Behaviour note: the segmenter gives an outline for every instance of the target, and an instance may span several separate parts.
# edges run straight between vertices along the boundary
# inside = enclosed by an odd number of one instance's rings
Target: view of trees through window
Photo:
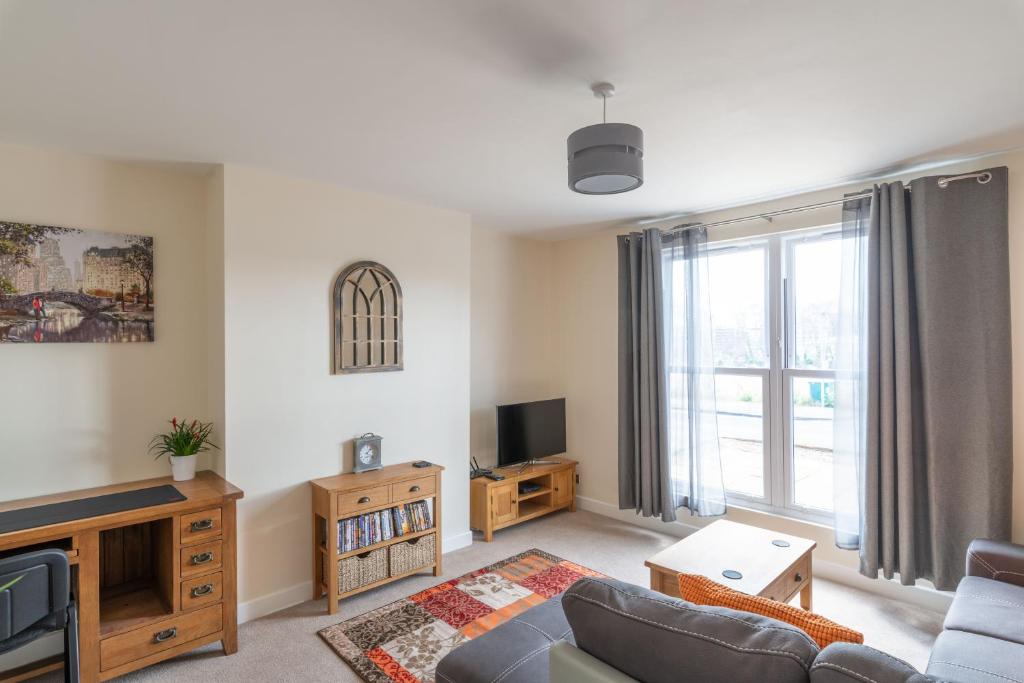
[[[841,241],[836,231],[816,231],[710,245],[708,274],[716,371],[716,390],[719,436],[726,488],[731,496],[786,514],[822,516],[831,512],[833,495],[832,427],[835,393],[834,377],[841,264]]]

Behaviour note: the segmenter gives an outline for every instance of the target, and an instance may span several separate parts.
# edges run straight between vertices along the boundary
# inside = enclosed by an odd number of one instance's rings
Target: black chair
[[[19,648],[46,634],[60,630],[64,631],[64,678],[68,683],[79,683],[79,662],[77,608],[70,594],[70,570],[66,554],[59,550],[42,550],[0,559],[0,654]]]

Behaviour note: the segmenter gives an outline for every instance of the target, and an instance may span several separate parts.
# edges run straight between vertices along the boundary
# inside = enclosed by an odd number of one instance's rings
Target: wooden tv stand
[[[576,461],[565,458],[550,458],[545,461],[553,464],[528,465],[520,471],[521,466],[517,465],[494,470],[506,477],[499,482],[482,476],[471,480],[471,495],[470,526],[483,532],[485,541],[490,542],[493,537],[493,532],[562,509],[575,510]],[[519,494],[519,484],[533,482],[542,485],[539,490],[529,493]]]

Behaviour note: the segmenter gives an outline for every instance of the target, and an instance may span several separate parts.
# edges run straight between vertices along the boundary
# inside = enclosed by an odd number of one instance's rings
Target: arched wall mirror
[[[334,290],[334,353],[333,366],[335,374],[403,370],[403,354],[402,289],[397,279],[387,267],[373,261],[360,261],[347,266],[336,279]]]

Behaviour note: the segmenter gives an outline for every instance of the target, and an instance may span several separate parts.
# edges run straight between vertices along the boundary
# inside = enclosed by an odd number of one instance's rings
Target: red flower
[[[177,429],[177,421],[176,417],[173,417],[171,422],[173,428]]]

